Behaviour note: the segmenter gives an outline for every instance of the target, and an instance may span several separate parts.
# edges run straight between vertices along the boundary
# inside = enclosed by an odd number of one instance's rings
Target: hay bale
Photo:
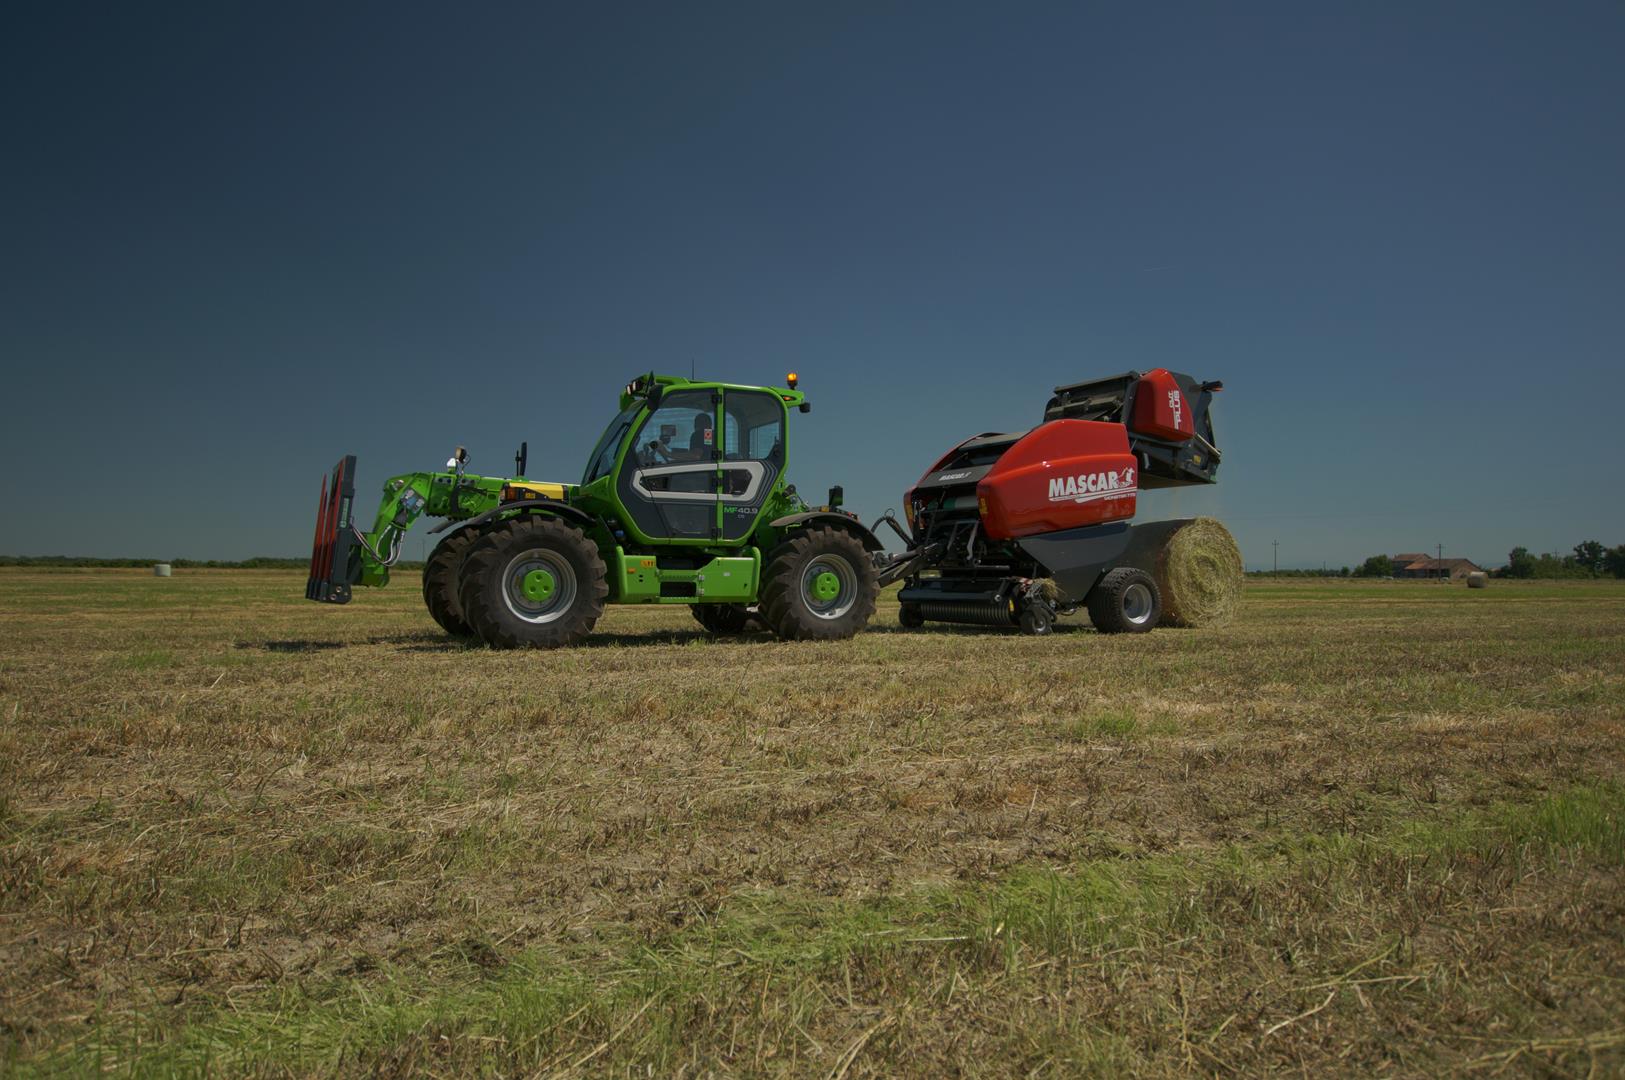
[[[1488,583],[1487,575],[1484,572],[1474,571],[1467,574],[1467,587],[1475,589],[1486,588]]]
[[[1162,624],[1197,628],[1223,625],[1233,619],[1238,608],[1243,584],[1243,565],[1240,551],[1233,537],[1221,522],[1211,518],[1197,518],[1177,529],[1169,538],[1157,556],[1155,576],[1162,594],[1163,608]]]

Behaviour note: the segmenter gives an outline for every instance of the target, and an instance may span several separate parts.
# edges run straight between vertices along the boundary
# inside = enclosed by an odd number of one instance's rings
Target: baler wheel
[[[532,515],[509,520],[485,531],[468,550],[460,577],[459,600],[465,620],[485,643],[494,648],[551,648],[572,645],[589,633],[603,612],[608,589],[606,569],[597,549],[580,530],[556,518]]]
[[[1119,567],[1108,572],[1088,595],[1087,606],[1091,620],[1100,633],[1144,633],[1155,627],[1161,618],[1161,595],[1155,580],[1144,571],[1133,567]]]
[[[746,604],[731,604],[701,603],[690,606],[691,613],[704,629],[714,635],[722,636],[738,634],[744,632],[752,619],[752,613]]]
[[[1049,608],[1034,604],[1024,608],[1019,617],[1019,626],[1023,633],[1034,636],[1043,636],[1052,633],[1054,622],[1054,613]]]
[[[431,553],[423,568],[423,596],[428,611],[439,626],[454,637],[465,638],[475,636],[473,630],[464,618],[458,596],[459,575],[468,550],[479,535],[478,529],[461,529],[443,538]]]
[[[899,610],[899,622],[902,627],[911,629],[923,627],[926,621],[918,604],[912,603],[901,603]]]
[[[860,541],[849,532],[824,526],[798,533],[774,550],[764,570],[759,615],[779,638],[787,640],[844,640],[853,636],[866,625],[875,610],[879,589],[874,563]]]

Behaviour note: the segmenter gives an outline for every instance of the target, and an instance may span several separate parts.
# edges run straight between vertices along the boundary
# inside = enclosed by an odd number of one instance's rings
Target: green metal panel
[[[756,598],[760,566],[760,553],[753,549],[747,557],[721,557],[713,559],[695,574],[697,598],[703,601],[753,602]]]
[[[614,578],[614,600],[620,603],[658,603],[660,599],[660,573],[653,557],[644,555],[628,555],[617,546],[615,555]]]

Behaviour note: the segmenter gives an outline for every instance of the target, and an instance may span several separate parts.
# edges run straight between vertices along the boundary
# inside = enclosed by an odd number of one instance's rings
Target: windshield
[[[587,484],[609,473],[613,467],[622,440],[629,426],[643,406],[641,399],[630,406],[612,420],[590,456],[587,470],[582,483]]]

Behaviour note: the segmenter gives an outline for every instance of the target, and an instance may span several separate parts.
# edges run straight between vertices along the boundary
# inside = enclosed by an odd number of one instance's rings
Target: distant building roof
[[[1437,570],[1456,569],[1464,567],[1473,570],[1482,569],[1470,560],[1463,558],[1447,558],[1443,559],[1426,559],[1421,569]]]
[[[1391,561],[1397,567],[1407,567],[1414,563],[1423,561],[1427,561],[1431,558],[1423,553],[1407,553],[1392,556]]]

